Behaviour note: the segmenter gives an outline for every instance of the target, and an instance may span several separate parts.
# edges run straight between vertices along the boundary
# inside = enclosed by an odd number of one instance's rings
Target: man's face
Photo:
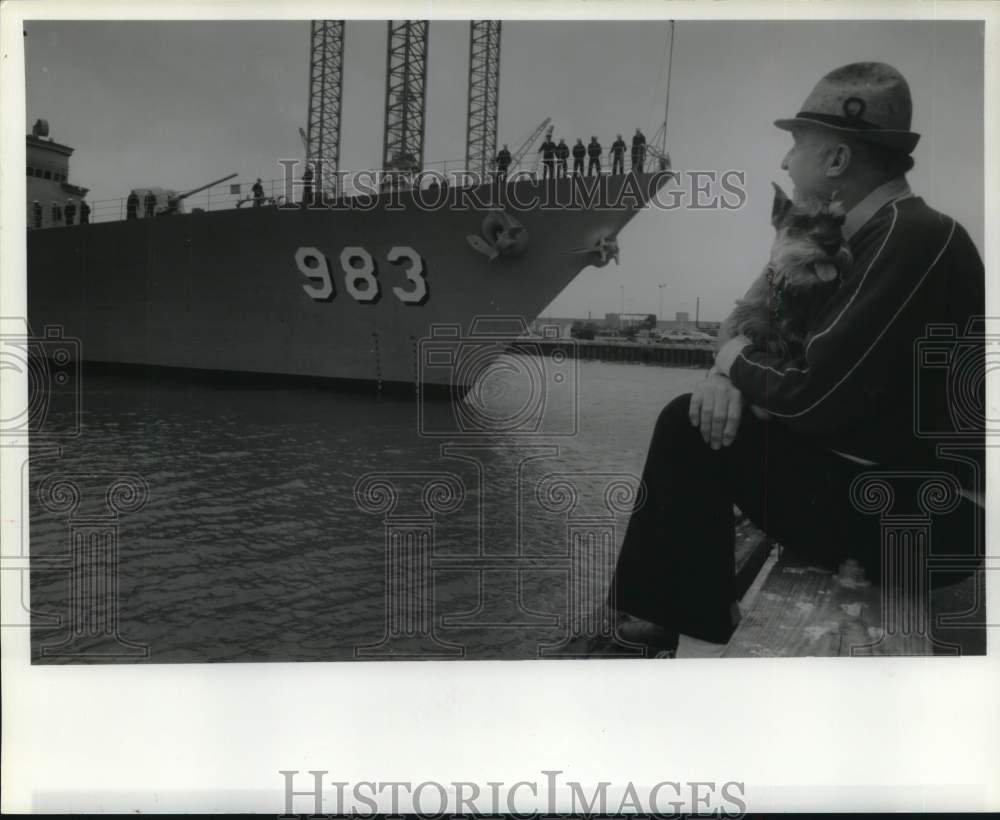
[[[788,172],[794,186],[793,200],[800,201],[812,198],[827,198],[831,191],[831,181],[827,174],[827,165],[830,153],[832,139],[826,130],[807,128],[795,128],[792,132],[794,144],[782,161],[781,168]]]

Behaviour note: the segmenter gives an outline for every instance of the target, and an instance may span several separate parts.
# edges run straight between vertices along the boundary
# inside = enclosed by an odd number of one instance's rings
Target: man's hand
[[[735,439],[740,423],[743,404],[741,391],[733,385],[729,378],[721,374],[713,372],[696,387],[691,398],[689,416],[692,425],[700,428],[703,439],[714,449],[730,445]]]

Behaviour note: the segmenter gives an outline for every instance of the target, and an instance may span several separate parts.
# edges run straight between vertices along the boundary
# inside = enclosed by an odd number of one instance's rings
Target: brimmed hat
[[[851,134],[857,139],[895,149],[907,154],[913,151],[921,135],[911,131],[912,103],[909,87],[901,73],[891,65],[875,62],[860,62],[846,65],[831,72],[822,78],[806,99],[800,111],[794,118],[776,120],[774,124],[785,131],[804,126],[819,126]]]

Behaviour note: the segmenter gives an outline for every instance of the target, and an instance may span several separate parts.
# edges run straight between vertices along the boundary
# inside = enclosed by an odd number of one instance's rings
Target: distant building
[[[715,321],[701,321],[696,323],[687,312],[677,312],[674,319],[656,321],[653,333],[643,327],[650,314],[630,314],[606,313],[601,319],[554,317],[537,318],[530,326],[531,332],[538,336],[554,338],[571,338],[570,330],[574,323],[591,324],[599,331],[618,333],[631,326],[637,326],[641,328],[637,333],[637,338],[647,338],[666,331],[682,331],[689,332],[698,331],[712,335],[717,335],[721,322]]]
[[[530,326],[530,329],[533,334],[546,338],[571,338],[570,329],[574,323],[578,322],[587,321],[573,318],[557,318],[548,317],[536,319]]]

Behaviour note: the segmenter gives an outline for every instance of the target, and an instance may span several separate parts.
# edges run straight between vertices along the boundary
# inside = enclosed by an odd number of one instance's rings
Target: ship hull
[[[425,368],[421,348],[437,336],[464,339],[486,325],[476,320],[507,315],[530,323],[585,267],[607,261],[585,250],[618,233],[639,209],[630,197],[618,208],[506,209],[527,232],[523,247],[491,260],[478,241],[490,212],[474,207],[475,197],[468,198],[465,209],[419,207],[405,195],[400,202],[381,198],[368,208],[320,209],[253,208],[30,231],[28,239],[28,310],[33,331],[56,325],[66,337],[78,339],[83,361],[204,371],[330,379],[359,384],[449,384],[456,377],[443,368]],[[516,184],[516,201],[527,202],[546,185],[529,181]],[[625,177],[606,178],[609,202],[614,202]],[[640,174],[638,190],[651,191],[659,182]],[[567,179],[547,185],[569,187]],[[477,195],[488,201],[487,187]]]

